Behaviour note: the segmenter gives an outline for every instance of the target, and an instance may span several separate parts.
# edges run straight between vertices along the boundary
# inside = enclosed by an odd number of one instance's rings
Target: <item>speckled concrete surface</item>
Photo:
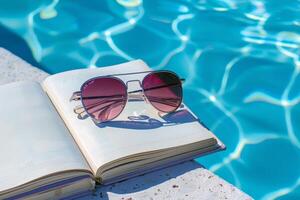
[[[83,198],[81,200],[95,199],[106,200],[130,200],[143,199],[150,200],[155,199],[164,200],[173,199],[202,200],[227,199],[244,200],[252,198],[217,176],[194,161],[190,161],[150,173],[118,183],[106,186],[98,186],[94,194],[89,197]]]
[[[216,199],[235,199],[240,200],[253,199],[235,187],[212,173],[199,164],[193,161],[189,161],[181,164],[163,169],[121,182],[106,186],[98,185],[96,189],[92,195],[81,198],[81,200],[95,199],[118,199],[123,200],[146,199],[194,199],[196,200],[207,199],[211,200]],[[0,85],[11,82],[25,80],[29,80],[42,81],[48,74],[32,66],[21,59],[2,48],[0,48]]]
[[[16,81],[27,80],[31,80],[40,81],[44,79],[44,78],[48,76],[48,74],[35,67],[32,66],[23,60],[4,49],[0,47],[0,84],[3,84]]]

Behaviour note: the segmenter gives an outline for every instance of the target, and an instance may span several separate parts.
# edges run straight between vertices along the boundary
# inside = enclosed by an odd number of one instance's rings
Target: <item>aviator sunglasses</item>
[[[95,77],[88,80],[82,84],[80,91],[74,92],[70,100],[71,101],[76,101],[81,100],[82,105],[78,106],[74,109],[74,113],[81,115],[86,112],[96,123],[106,122],[112,120],[121,114],[126,104],[130,100],[143,100],[150,104],[159,111],[165,113],[170,113],[176,111],[180,106],[182,102],[182,83],[185,79],[180,79],[174,72],[165,70],[163,71],[154,71],[138,72],[122,74],[118,74]],[[125,82],[118,77],[134,74],[146,74],[142,80],[129,80]],[[133,91],[128,91],[128,82],[138,82],[141,88]]]

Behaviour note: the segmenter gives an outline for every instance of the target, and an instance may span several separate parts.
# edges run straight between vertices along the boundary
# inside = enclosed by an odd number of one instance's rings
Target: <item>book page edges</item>
[[[116,176],[116,174],[111,175],[111,173],[106,174],[97,180],[102,184],[106,185],[110,184],[130,178],[145,174],[153,171],[158,170],[165,168],[188,161],[207,155],[213,153],[224,150],[225,149],[221,146],[217,144],[217,145],[198,150],[193,151],[185,154],[177,155],[173,157],[168,157],[164,159],[143,165],[138,168],[135,168],[135,170],[130,170],[125,173],[120,174]]]
[[[183,145],[176,146],[164,149],[162,149],[150,151],[141,152],[124,157],[121,158],[108,163],[102,166],[98,169],[96,177],[98,178],[101,177],[101,174],[105,173],[105,172],[121,166],[127,165],[135,165],[142,161],[145,162],[150,162],[150,160],[157,159],[166,159],[164,158],[175,156],[175,155],[187,153],[199,149],[208,148],[206,147],[214,146],[218,144],[216,139],[215,141],[214,137],[209,139],[200,141]]]

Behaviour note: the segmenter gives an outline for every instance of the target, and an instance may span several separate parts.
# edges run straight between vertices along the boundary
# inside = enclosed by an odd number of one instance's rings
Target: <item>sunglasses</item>
[[[180,106],[182,102],[182,98],[183,94],[182,89],[182,83],[185,79],[181,79],[173,72],[163,70],[165,71],[152,71],[138,72],[122,74],[118,74],[103,76],[92,78],[82,84],[80,91],[74,92],[70,100],[71,101],[76,101],[81,100],[82,105],[75,107],[74,112],[82,117],[85,113],[98,123],[109,121],[114,119],[120,115],[125,107],[126,104],[129,100],[134,101],[143,100],[150,104],[159,111],[165,113],[170,113],[176,111]],[[133,75],[135,74],[145,74],[145,75],[142,81],[138,80],[129,80],[125,82],[119,78],[120,76]],[[141,89],[132,91],[128,91],[128,82],[138,82]]]

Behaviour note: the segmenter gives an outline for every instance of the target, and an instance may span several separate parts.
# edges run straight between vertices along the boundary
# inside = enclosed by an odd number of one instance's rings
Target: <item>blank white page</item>
[[[17,186],[49,174],[70,170],[90,170],[88,165],[72,137],[65,126],[62,120],[39,84],[34,82],[17,82],[11,84],[0,86],[0,91],[1,95],[0,102],[0,111],[1,109],[0,121],[0,192]]]

